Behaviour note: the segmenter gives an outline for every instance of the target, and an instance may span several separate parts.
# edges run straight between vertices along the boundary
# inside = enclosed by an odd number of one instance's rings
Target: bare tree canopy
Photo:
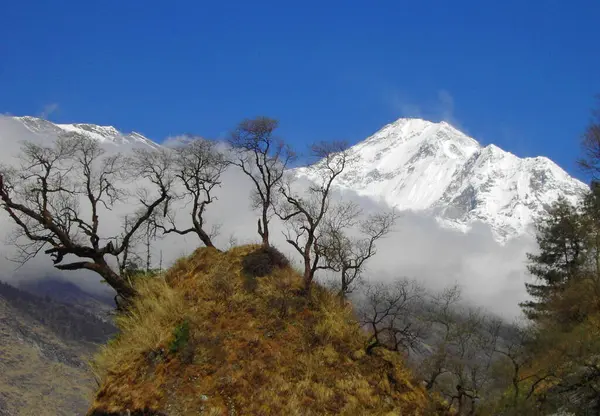
[[[185,202],[185,206],[191,206],[190,215],[192,224],[188,227],[181,228],[176,225],[176,212],[174,204],[169,204],[163,215],[156,215],[153,220],[155,227],[164,234],[175,233],[181,235],[196,234],[203,244],[208,247],[214,247],[212,240],[216,230],[206,231],[205,226],[205,214],[207,206],[216,200],[213,190],[221,184],[220,178],[227,165],[222,154],[216,150],[215,143],[199,138],[195,138],[173,149],[173,167],[175,179],[178,185],[177,190],[173,192],[175,199]]]
[[[275,137],[274,133],[278,126],[278,121],[265,117],[243,120],[231,134],[228,141],[233,149],[233,156],[229,162],[238,167],[252,180],[254,187],[252,197],[252,205],[254,209],[260,209],[261,216],[258,222],[258,231],[264,246],[269,246],[269,222],[273,215],[273,204],[285,170],[295,158],[295,154],[283,140]]]
[[[331,211],[332,185],[353,160],[347,149],[347,145],[343,142],[337,142],[327,143],[323,142],[311,146],[312,155],[321,160],[310,168],[316,178],[309,186],[306,195],[295,192],[292,188],[290,182],[282,184],[280,189],[283,199],[277,210],[277,214],[287,225],[286,240],[303,258],[304,269],[303,276],[305,293],[309,294],[314,276],[317,270],[322,267],[321,260],[321,254],[318,249],[319,239],[326,234],[324,228],[326,216]],[[353,218],[353,205],[341,204],[337,206],[338,221],[349,227]]]
[[[70,134],[59,137],[51,146],[24,143],[17,166],[3,167],[0,171],[0,198],[3,208],[16,225],[13,239],[19,251],[19,261],[24,263],[43,250],[52,257],[55,267],[61,270],[73,270],[86,269],[98,273],[124,300],[131,297],[136,293],[128,281],[118,274],[109,263],[109,258],[118,259],[129,252],[137,234],[159,206],[168,201],[172,180],[169,172],[171,160],[165,153],[139,149],[132,157],[125,157],[121,154],[107,155],[98,142],[76,135]],[[126,183],[129,177],[139,178],[150,184],[152,188],[137,188],[136,197],[139,209],[126,217],[120,231],[106,235],[107,229],[115,228],[113,223],[103,222],[102,218],[118,204],[130,203],[134,196],[127,190]],[[73,257],[80,259],[69,261]]]
[[[582,150],[582,155],[578,161],[581,168],[585,171],[591,174],[597,179],[600,174],[600,94],[597,98],[597,108],[592,113],[592,118],[582,138],[581,146]]]
[[[325,222],[323,236],[317,240],[316,250],[322,260],[321,268],[332,270],[340,275],[340,288],[339,295],[343,298],[354,290],[361,278],[367,261],[376,254],[376,242],[387,235],[391,230],[397,218],[397,213],[393,211],[386,213],[378,213],[370,215],[365,219],[359,221],[360,212],[354,204],[345,204],[343,212],[336,212],[332,215],[328,215]],[[348,228],[358,225],[360,236],[349,236]]]
[[[404,279],[400,279],[391,284],[387,285],[380,283],[368,285],[365,292],[365,298],[360,310],[361,323],[370,333],[366,349],[369,354],[375,347],[382,347],[394,351],[404,351],[408,353],[412,351],[420,351],[428,331],[428,327],[426,323],[420,320],[417,314],[419,305],[423,303],[425,295],[425,291],[417,282]]]

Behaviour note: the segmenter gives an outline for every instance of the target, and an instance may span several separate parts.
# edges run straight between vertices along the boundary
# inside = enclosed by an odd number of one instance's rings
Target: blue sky
[[[589,119],[595,96],[600,90],[598,41],[600,37],[600,2],[591,0],[557,1],[323,1],[282,2],[278,1],[163,2],[151,1],[25,1],[4,1],[0,5],[0,113],[19,115],[45,115],[54,122],[87,122],[113,125],[123,131],[136,130],[156,140],[178,133],[194,133],[213,138],[221,137],[242,118],[264,114],[281,119],[281,133],[299,147],[314,140],[341,139],[358,142],[385,124],[403,116],[416,116],[436,120],[446,119],[485,144],[493,143],[520,156],[546,155],[580,178],[574,161],[578,153],[578,140]]]

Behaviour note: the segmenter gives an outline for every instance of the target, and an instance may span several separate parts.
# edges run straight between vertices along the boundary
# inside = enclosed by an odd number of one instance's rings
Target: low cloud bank
[[[467,233],[441,227],[434,218],[421,213],[403,211],[393,232],[378,243],[377,255],[369,261],[365,278],[370,281],[389,281],[403,277],[416,279],[429,288],[437,290],[456,283],[463,287],[465,299],[511,320],[519,314],[518,303],[526,298],[524,283],[530,279],[525,267],[526,253],[535,250],[535,240],[530,236],[515,238],[502,245],[496,242],[489,227],[484,224],[477,224]],[[207,208],[207,223],[220,225],[220,235],[214,240],[217,246],[225,248],[232,242],[242,244],[259,242],[256,223],[258,215],[250,209],[251,182],[240,172],[231,168],[223,176],[222,186],[217,193],[218,200]],[[41,254],[17,270],[16,264],[8,260],[14,252],[14,248],[6,244],[6,238],[13,226],[3,210],[0,214],[0,279],[15,283],[16,279],[57,277],[71,281],[88,291],[107,291],[107,286],[100,283],[99,276],[89,272],[62,272],[53,268],[49,257]],[[13,163],[23,140],[51,140],[31,133],[19,123],[9,117],[0,117],[0,163]],[[185,237],[171,236],[155,241],[153,249],[153,259],[156,267],[160,257],[164,268],[180,257],[192,253],[200,241],[192,234]],[[293,259],[299,258],[283,237],[284,225],[273,218],[272,229],[273,243]],[[366,213],[388,208],[348,191],[335,195],[342,200],[352,200],[360,205]],[[114,212],[105,212],[101,219],[108,228],[118,227],[122,217],[131,207],[122,207]],[[110,146],[111,151],[127,151],[127,149]]]

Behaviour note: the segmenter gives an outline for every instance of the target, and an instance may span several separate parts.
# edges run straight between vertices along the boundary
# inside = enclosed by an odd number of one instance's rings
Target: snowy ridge
[[[573,202],[577,201],[588,188],[585,184],[571,177],[555,163],[544,157],[520,158],[493,145],[483,147],[474,139],[469,137],[445,122],[437,123],[419,119],[400,119],[382,128],[370,137],[351,148],[350,153],[359,160],[341,176],[337,186],[386,203],[399,209],[428,212],[435,216],[441,224],[467,231],[477,221],[489,224],[497,240],[501,242],[530,231],[535,218],[540,215],[561,195]],[[311,178],[310,168],[297,169],[297,175]]]
[[[420,119],[402,118],[386,126],[365,140],[352,147],[349,152],[358,160],[339,179],[336,186],[388,204],[402,210],[412,210],[431,214],[443,225],[467,231],[478,221],[490,225],[497,240],[502,242],[530,231],[535,218],[544,213],[553,201],[562,196],[573,202],[579,200],[588,187],[568,174],[546,157],[520,158],[493,145],[483,146],[446,122],[436,123]],[[57,124],[35,117],[13,117],[30,131],[42,135],[71,132],[100,141],[109,145],[160,148],[158,144],[138,133],[123,134],[113,127],[90,124]],[[312,175],[310,168],[299,168],[293,173],[311,179]]]
[[[127,144],[137,146],[141,145],[156,148],[161,147],[137,132],[132,132],[124,135],[112,126],[103,126],[79,123],[75,124],[55,124],[43,119],[27,116],[13,118],[19,121],[29,130],[37,134],[46,134],[57,135],[69,132],[78,134],[107,144],[116,145],[122,145]]]

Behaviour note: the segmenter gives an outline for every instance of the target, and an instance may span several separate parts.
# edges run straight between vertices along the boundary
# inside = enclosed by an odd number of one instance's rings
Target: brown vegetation
[[[375,348],[370,355],[365,353],[368,340],[348,305],[341,305],[336,295],[318,285],[314,287],[310,298],[302,297],[303,278],[289,267],[275,267],[270,274],[256,279],[256,285],[251,292],[246,289],[242,261],[260,246],[245,246],[223,253],[211,248],[201,248],[188,258],[180,260],[163,278],[139,280],[137,289],[141,295],[133,302],[130,312],[117,319],[121,330],[120,336],[104,348],[97,358],[95,366],[103,381],[89,414],[99,415],[129,411],[133,414],[208,415],[252,414],[261,415],[313,415],[334,414],[357,415],[435,414],[425,390],[416,384],[401,355],[383,348]]]

